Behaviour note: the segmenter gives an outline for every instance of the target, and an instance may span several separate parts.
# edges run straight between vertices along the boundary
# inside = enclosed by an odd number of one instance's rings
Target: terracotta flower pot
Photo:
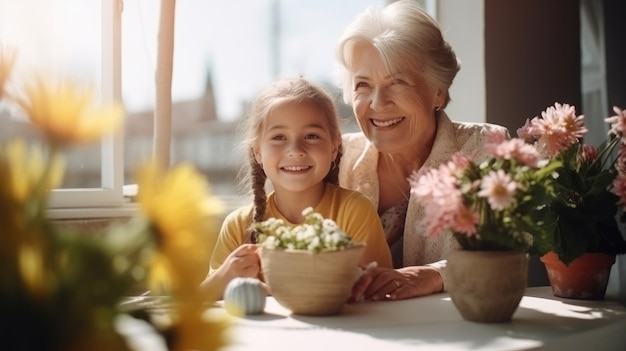
[[[317,253],[313,253],[303,250],[276,250],[261,248],[260,255],[262,272],[274,298],[283,306],[289,309],[293,314],[306,315],[335,315],[340,313],[351,292],[353,285],[361,273],[358,263],[365,247],[364,245],[356,245],[346,249],[335,251],[324,251]]]
[[[484,323],[490,323],[509,322],[517,308],[527,286],[528,266],[528,254],[504,251],[479,251],[455,250],[448,255],[446,268],[448,280],[447,289],[455,306],[465,320]]]
[[[586,253],[575,259],[566,266],[559,258],[557,254],[550,252],[541,257],[540,260],[544,263],[552,289],[554,295],[560,297],[575,299],[597,300],[604,299],[611,268],[615,261],[615,255],[600,253]]]

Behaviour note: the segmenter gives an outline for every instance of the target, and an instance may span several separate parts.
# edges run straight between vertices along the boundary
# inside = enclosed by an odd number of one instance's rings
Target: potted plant
[[[305,217],[304,223],[293,227],[285,225],[283,220],[272,218],[253,224],[258,233],[258,241],[261,246],[260,256],[263,275],[275,300],[295,314],[306,315],[330,315],[339,314],[361,272],[358,263],[365,245],[356,243],[330,219],[326,219],[309,207],[302,212]]]
[[[616,116],[604,120],[612,125],[607,138],[599,147],[583,143],[583,138],[588,131],[584,124],[584,115],[576,115],[574,105],[555,103],[538,116],[526,121],[525,125],[516,132],[529,143],[536,146],[542,157],[558,159],[563,165],[556,171],[557,199],[550,206],[556,217],[556,223],[551,240],[543,241],[544,246],[538,246],[538,253],[546,266],[554,294],[562,297],[588,299],[600,299],[604,297],[610,270],[616,255],[626,253],[626,243],[618,225],[619,216],[626,201],[626,157],[624,145],[624,132],[626,128],[626,112],[615,107]],[[566,273],[574,270],[573,278],[567,278]]]
[[[503,133],[491,132],[486,135],[488,158],[481,163],[473,162],[466,154],[456,153],[450,161],[435,168],[414,174],[410,180],[413,193],[425,210],[425,235],[441,235],[451,232],[461,248],[449,253],[445,272],[447,288],[455,305],[464,319],[479,322],[505,322],[510,320],[520,301],[527,283],[528,252],[550,236],[554,220],[545,204],[550,203],[554,197],[552,173],[561,165],[558,161],[540,160],[538,152],[534,146],[526,144],[523,139],[508,139]]]

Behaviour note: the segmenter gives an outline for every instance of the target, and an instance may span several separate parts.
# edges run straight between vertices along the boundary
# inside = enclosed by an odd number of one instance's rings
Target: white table
[[[347,304],[339,316],[317,317],[292,315],[272,298],[268,298],[264,314],[235,319],[235,325],[229,329],[230,343],[224,351],[270,350],[275,351],[286,350],[358,351],[369,350],[387,351],[404,350],[529,350],[533,349],[550,350],[626,350],[626,306],[614,301],[592,301],[561,299],[553,296],[549,287],[528,288],[510,323],[486,324],[464,321],[446,293],[406,300]],[[157,349],[152,345],[151,351]]]

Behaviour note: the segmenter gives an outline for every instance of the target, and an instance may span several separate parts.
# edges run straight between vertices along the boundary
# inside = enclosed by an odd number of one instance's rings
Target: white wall
[[[445,37],[454,49],[461,64],[461,69],[454,81],[450,91],[452,101],[445,111],[453,120],[473,122],[486,122],[486,114],[485,70],[484,61],[484,0],[437,0],[437,16],[442,28]]]

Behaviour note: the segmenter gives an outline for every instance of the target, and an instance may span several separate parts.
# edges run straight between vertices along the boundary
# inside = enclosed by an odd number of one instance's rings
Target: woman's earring
[[[440,106],[436,106],[435,108],[435,112],[439,112],[441,108]]]
[[[334,159],[332,162],[331,160],[331,170],[334,170],[337,166],[336,162],[335,161]]]

